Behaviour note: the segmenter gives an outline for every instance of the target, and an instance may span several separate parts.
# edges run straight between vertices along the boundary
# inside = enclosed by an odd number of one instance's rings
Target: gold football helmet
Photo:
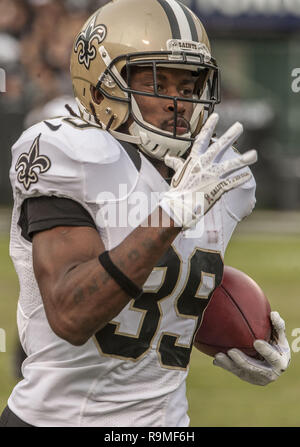
[[[116,138],[137,144],[146,154],[162,160],[168,150],[170,154],[179,156],[183,155],[191,145],[207,116],[213,111],[215,104],[220,102],[219,71],[215,60],[211,57],[209,40],[200,19],[188,8],[175,0],[112,0],[93,14],[85,24],[75,40],[71,60],[71,73],[75,97],[83,119],[112,133]],[[172,100],[174,105],[174,132],[163,131],[145,121],[134,97],[146,93],[133,90],[130,81],[133,68],[138,66],[143,67],[151,67],[153,71],[154,85],[153,92],[145,95]],[[191,98],[162,95],[158,92],[156,74],[159,67],[168,67],[189,70],[200,80],[196,82],[197,88]],[[179,100],[193,102],[193,112],[187,132],[182,135],[176,135],[177,109]],[[129,134],[117,130],[130,118],[134,121],[129,128]],[[91,86],[99,90],[103,98],[100,103],[94,100]]]

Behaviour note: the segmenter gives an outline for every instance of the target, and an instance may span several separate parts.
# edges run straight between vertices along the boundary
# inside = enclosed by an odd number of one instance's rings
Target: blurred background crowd
[[[74,37],[91,13],[108,1],[94,0],[0,0],[0,63],[5,69],[7,75],[6,94],[2,97],[8,109],[26,110],[27,112],[46,103],[55,97],[71,94],[71,88],[69,72],[69,63],[70,53]]]
[[[181,0],[198,14],[208,31],[214,54],[221,68],[223,101],[218,110],[221,115],[221,125],[224,129],[238,119],[244,124],[245,133],[240,142],[241,150],[258,148],[260,159],[254,169],[258,183],[258,207],[286,209],[297,209],[300,205],[300,113],[299,109],[300,95],[292,91],[292,70],[300,65],[300,0],[287,1],[281,0],[225,0],[221,2],[204,0]],[[38,121],[65,113],[64,104],[74,105],[69,68],[70,53],[74,37],[91,13],[109,0],[0,0],[0,66],[1,70],[0,101],[0,204],[11,204],[11,194],[8,176],[10,161],[10,148],[23,130]],[[284,4],[295,5],[295,10],[283,11]],[[251,4],[256,5],[257,10],[251,9]]]
[[[60,102],[67,102],[72,100],[72,89],[69,71],[70,52],[75,35],[92,12],[107,1],[91,0],[0,0],[0,66],[5,72],[5,91],[0,94],[1,165],[0,176],[0,203],[9,202],[11,198],[10,189],[7,179],[7,173],[10,158],[9,149],[23,130],[48,115],[52,115]]]

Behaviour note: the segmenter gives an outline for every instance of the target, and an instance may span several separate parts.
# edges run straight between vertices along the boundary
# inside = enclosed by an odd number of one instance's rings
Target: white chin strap
[[[148,128],[146,129],[139,125],[135,120],[131,126],[130,125],[129,131],[131,135],[140,139],[138,145],[143,152],[151,157],[162,160],[168,152],[170,155],[180,157],[188,150],[191,145],[191,141],[184,141],[173,138],[171,133],[165,132],[166,135],[162,135],[162,130],[150,124],[144,120],[135,99],[132,96],[132,108],[134,116],[143,124]],[[195,107],[190,123],[191,130],[185,134],[181,135],[181,138],[191,138],[192,133],[194,132],[197,126],[201,112],[204,106],[198,103]],[[161,132],[159,134],[155,132]],[[167,137],[169,133],[170,137]]]

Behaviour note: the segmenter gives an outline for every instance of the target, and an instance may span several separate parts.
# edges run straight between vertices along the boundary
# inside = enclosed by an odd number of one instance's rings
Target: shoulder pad
[[[12,148],[12,163],[10,171],[10,178],[14,192],[18,192],[25,197],[43,195],[54,195],[74,198],[80,202],[95,201],[98,193],[102,191],[109,191],[111,187],[110,183],[130,182],[128,187],[138,176],[137,170],[124,149],[109,133],[87,123],[78,118],[68,117],[62,117],[44,121],[35,125],[24,132]]]
[[[80,161],[81,160],[96,162],[105,162],[115,160],[119,157],[119,146],[115,144],[115,139],[109,133],[78,118],[69,116],[51,119],[43,121],[31,127],[24,132],[13,148],[17,145],[19,146],[26,142],[33,141],[37,135],[41,134],[44,141],[54,145],[65,151],[70,158]]]

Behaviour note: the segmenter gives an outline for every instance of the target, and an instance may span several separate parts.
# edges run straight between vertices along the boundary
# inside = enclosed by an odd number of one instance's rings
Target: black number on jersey
[[[128,310],[141,312],[140,326],[137,330],[136,335],[132,336],[121,332],[118,322],[112,321],[96,334],[95,338],[102,354],[128,360],[138,360],[147,353],[151,346],[153,340],[159,330],[162,317],[162,310],[161,306],[162,300],[168,299],[173,293],[182,274],[182,263],[180,257],[171,246],[156,268],[164,270],[164,279],[158,291],[152,292],[146,292],[136,301],[132,300]],[[189,260],[185,283],[181,291],[174,301],[175,313],[179,319],[185,318],[196,320],[196,329],[198,328],[204,311],[215,288],[221,283],[223,272],[223,261],[219,252],[215,252],[195,249]],[[161,365],[166,368],[177,369],[186,369],[189,363],[195,332],[190,342],[185,344],[180,342],[180,332],[176,333],[175,324],[173,332],[161,333],[157,346],[157,351]]]
[[[177,315],[183,318],[196,319],[197,321],[196,329],[192,339],[193,341],[195,333],[199,326],[205,309],[213,292],[217,286],[221,284],[223,273],[223,261],[219,252],[212,252],[196,249],[189,259],[189,270],[185,286],[175,302],[175,307]],[[161,357],[161,362],[164,366],[184,368],[188,366],[193,343],[184,345],[179,342],[180,334],[169,334],[162,334],[158,351]]]

